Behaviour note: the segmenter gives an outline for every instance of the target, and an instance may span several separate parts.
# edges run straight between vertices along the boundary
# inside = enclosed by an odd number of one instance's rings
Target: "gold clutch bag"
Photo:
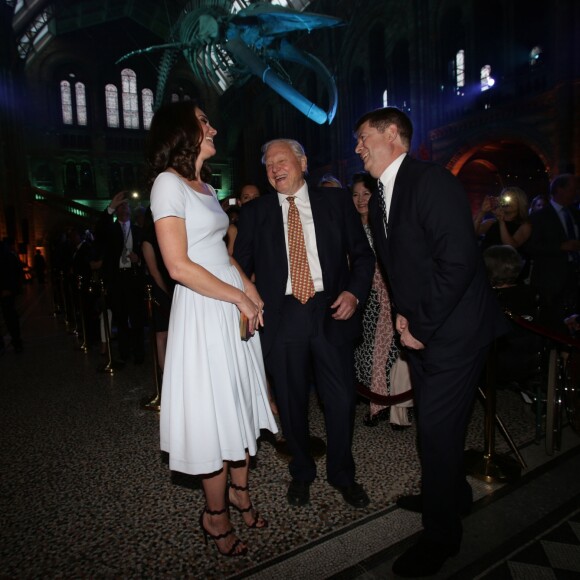
[[[241,340],[246,341],[252,336],[249,329],[249,320],[245,314],[240,313],[240,321],[239,325],[240,329],[240,336]]]

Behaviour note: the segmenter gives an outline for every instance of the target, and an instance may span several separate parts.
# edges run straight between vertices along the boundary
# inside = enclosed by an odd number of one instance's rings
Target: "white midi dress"
[[[269,406],[264,366],[259,336],[255,335],[248,341],[241,341],[239,326],[240,312],[234,304],[201,295],[177,283],[173,297],[168,333],[168,341],[162,388],[160,423],[161,449],[169,453],[169,469],[190,474],[209,474],[221,469],[225,460],[243,460],[247,449],[252,456],[256,453],[261,428],[277,433],[277,426]],[[185,219],[188,257],[225,282],[239,288],[244,288],[238,270],[232,265],[223,239],[229,222],[215,195],[205,195],[194,190],[175,174],[165,171],[156,178],[151,194],[151,208],[155,222],[169,215]]]

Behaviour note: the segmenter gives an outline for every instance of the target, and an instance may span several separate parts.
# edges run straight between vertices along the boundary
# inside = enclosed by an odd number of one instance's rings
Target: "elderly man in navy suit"
[[[265,144],[262,149],[268,180],[277,193],[263,196],[243,205],[233,255],[248,276],[255,275],[255,283],[264,302],[264,325],[261,338],[266,367],[273,381],[273,389],[284,433],[292,458],[289,466],[292,479],[286,496],[290,505],[301,506],[310,502],[309,488],[316,475],[316,466],[309,449],[308,405],[309,401],[311,368],[324,409],[327,435],[327,478],[329,483],[340,491],[345,501],[357,508],[368,506],[369,499],[363,487],[355,481],[355,466],[351,450],[356,395],[354,382],[353,343],[360,331],[360,312],[370,287],[374,266],[374,257],[349,194],[343,189],[329,195],[328,190],[308,187],[304,178],[307,168],[307,158],[300,142],[288,139],[278,139]]]
[[[465,477],[463,461],[465,432],[479,379],[490,343],[506,330],[506,322],[489,285],[480,253],[476,244],[468,200],[458,180],[449,172],[437,165],[412,159],[408,154],[413,131],[410,119],[397,108],[388,107],[367,113],[355,124],[356,150],[368,172],[378,180],[379,193],[370,199],[369,212],[379,258],[384,266],[392,294],[396,316],[396,327],[408,355],[417,412],[418,436],[422,474],[421,495],[401,497],[399,506],[422,513],[424,530],[418,542],[400,556],[393,566],[393,571],[401,576],[410,577],[434,574],[459,550],[462,534],[461,515],[470,510],[472,491]]]

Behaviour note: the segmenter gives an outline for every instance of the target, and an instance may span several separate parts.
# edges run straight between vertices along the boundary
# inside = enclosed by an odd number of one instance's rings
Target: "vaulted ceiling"
[[[247,0],[19,0],[15,2],[5,1],[15,9],[12,25],[18,44],[21,58],[30,59],[54,37],[123,19],[131,20],[160,39],[169,39],[171,28],[183,10],[190,11],[200,7],[217,8],[230,12],[239,10],[251,3]],[[270,0],[272,4],[289,5],[300,11],[309,5],[310,0]]]

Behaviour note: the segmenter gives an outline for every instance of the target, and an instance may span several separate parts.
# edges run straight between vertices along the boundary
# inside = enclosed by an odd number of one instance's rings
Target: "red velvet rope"
[[[510,320],[522,327],[560,344],[571,347],[580,349],[580,340],[572,337],[563,333],[558,332],[541,325],[531,322],[519,315],[515,315],[510,311],[506,310],[506,314]],[[387,406],[395,405],[409,400],[413,398],[413,389],[406,392],[392,396],[381,395],[373,392],[363,385],[359,383],[356,388],[357,393],[361,396],[377,404]]]
[[[413,390],[411,389],[403,393],[397,395],[387,396],[372,392],[370,389],[359,383],[356,388],[358,394],[376,404],[387,406],[396,405],[407,401],[413,398]]]
[[[530,322],[521,316],[513,314],[511,311],[507,310],[505,312],[509,319],[520,326],[558,343],[569,347],[580,348],[580,340],[538,324]]]

